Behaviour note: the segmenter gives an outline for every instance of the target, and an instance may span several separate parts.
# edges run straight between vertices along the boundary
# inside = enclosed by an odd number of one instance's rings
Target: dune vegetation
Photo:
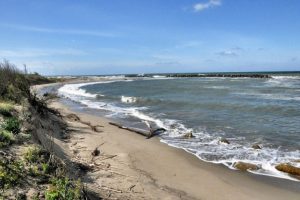
[[[47,110],[46,104],[42,100],[37,98],[35,94],[31,93],[30,86],[34,84],[51,83],[55,79],[48,79],[36,73],[32,74],[26,74],[21,71],[14,65],[5,60],[0,63],[0,106],[0,200],[9,199],[44,199],[48,200],[69,199],[85,199],[82,185],[80,180],[75,180],[69,177],[64,165],[62,161],[51,152],[39,144],[32,126],[32,110],[45,114]]]

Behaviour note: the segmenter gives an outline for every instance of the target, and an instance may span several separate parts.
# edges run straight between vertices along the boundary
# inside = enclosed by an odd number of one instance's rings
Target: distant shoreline
[[[97,74],[91,75],[93,74],[79,75],[53,75],[48,77],[69,77],[78,78],[85,77],[89,78],[94,77],[109,77],[113,76],[134,77],[152,77],[156,75],[161,76],[178,76],[178,77],[182,76],[186,76],[188,75],[192,77],[197,75],[200,77],[209,76],[213,76],[217,77],[222,75],[230,77],[231,76],[239,76],[237,75],[244,76],[249,76],[249,77],[257,75],[258,76],[266,75],[270,76],[275,75],[300,75],[300,71],[255,71],[251,72],[169,72],[159,73],[161,72],[155,73],[133,73],[113,74]]]

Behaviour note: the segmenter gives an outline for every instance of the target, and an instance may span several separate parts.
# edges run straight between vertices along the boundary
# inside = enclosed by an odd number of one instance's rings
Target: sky
[[[146,73],[189,72],[256,71],[300,71],[300,0],[294,0],[48,0],[0,0],[0,60],[6,59],[20,68],[25,64],[30,72],[36,72],[46,75],[88,75],[111,74]]]

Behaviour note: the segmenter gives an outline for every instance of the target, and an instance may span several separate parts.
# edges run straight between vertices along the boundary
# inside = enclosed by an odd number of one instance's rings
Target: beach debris
[[[284,163],[277,165],[275,168],[280,171],[288,173],[294,175],[300,176],[300,168],[287,163]]]
[[[128,127],[124,126],[121,124],[113,122],[109,122],[110,125],[117,126],[118,128],[127,130],[133,132],[140,134],[144,136],[149,137],[150,133],[150,132],[142,130],[142,129]]]
[[[163,128],[156,126],[157,125],[148,121],[144,121],[144,122],[147,126],[149,129],[149,136],[148,134],[147,139],[151,139],[150,138],[158,135],[166,131],[166,130],[167,129]]]
[[[66,115],[66,118],[72,121],[80,121],[80,118],[75,114],[71,113],[71,114]]]
[[[73,142],[71,146],[73,146],[77,145],[78,142],[76,141],[74,142]]]
[[[225,138],[221,138],[219,141],[219,143],[230,144],[230,142]]]
[[[111,159],[117,156],[118,155],[108,155],[110,156],[106,156],[105,158],[98,160],[99,161],[108,160],[106,159]]]
[[[154,129],[150,127],[152,126],[148,127],[151,129],[148,131],[147,131],[137,128],[123,126],[122,124],[117,123],[113,122],[109,122],[110,125],[117,126],[118,128],[127,130],[133,132],[137,133],[146,137],[147,137],[147,139],[151,138],[160,134],[168,130],[164,129],[166,128],[156,128]]]
[[[103,132],[100,128],[105,126],[97,125],[93,125],[89,122],[81,121],[81,123],[86,125],[90,127],[94,132]]]
[[[95,156],[99,156],[100,155],[100,151],[97,146],[92,152],[91,155],[95,157]]]
[[[150,138],[161,134],[167,130],[163,128],[159,128],[153,129],[150,127],[150,133],[148,137],[147,138],[147,139],[151,139]]]
[[[55,93],[54,93],[47,92],[43,94],[43,96],[46,101],[58,98],[60,97]]]
[[[183,138],[186,139],[194,138],[195,137],[192,132],[192,131],[189,132],[183,135]]]
[[[261,146],[257,144],[254,144],[253,146],[252,144],[252,148],[257,150],[261,149]]]
[[[77,162],[73,162],[73,163],[80,171],[85,172],[92,171],[93,169],[93,165],[85,164],[87,163]]]
[[[73,154],[78,154],[79,152],[79,150],[75,149],[73,150]]]
[[[235,162],[233,165],[233,167],[242,171],[253,170],[258,170],[259,168],[257,165],[249,163],[247,163],[239,161],[240,162]]]
[[[129,191],[130,191],[137,185],[132,185],[129,187]]]
[[[99,127],[104,127],[102,126],[97,125],[95,126],[91,126],[91,129],[95,132],[103,132],[103,130]]]

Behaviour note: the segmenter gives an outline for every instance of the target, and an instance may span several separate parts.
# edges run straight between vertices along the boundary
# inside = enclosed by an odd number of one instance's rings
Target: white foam
[[[300,76],[275,76],[277,75],[271,77],[274,79],[280,79],[278,80],[283,79],[299,79],[300,81]]]
[[[86,90],[79,88],[86,85],[90,85],[100,83],[98,82],[92,82],[94,83],[89,83],[71,84],[67,84],[58,89],[58,94],[63,95],[61,96],[67,97],[73,100],[74,100],[74,97],[86,97],[95,98],[96,96],[96,94],[93,94],[86,92]]]
[[[90,82],[84,83],[66,84],[64,85],[58,89],[58,94],[64,97],[66,97],[70,99],[75,101],[79,100],[78,98],[88,97],[89,98],[95,98],[98,96],[104,96],[100,94],[93,94],[86,92],[87,91],[81,88],[81,87],[89,85],[102,84],[106,84],[115,82],[120,81],[124,81],[128,82],[133,80],[119,80],[119,75],[117,78],[114,76],[113,76],[110,78],[114,80],[104,81]],[[117,79],[115,80],[113,79]]]
[[[105,76],[104,78],[112,80],[124,79],[125,77],[126,79],[125,75],[114,75],[110,76]]]
[[[230,87],[222,86],[207,86],[203,88],[212,89],[227,89]]]
[[[296,101],[300,101],[300,96],[287,96],[287,94],[283,95],[285,94],[269,94],[263,93],[247,92],[248,93],[242,92],[237,92],[233,93],[233,94],[245,96],[254,97],[258,97],[263,99],[274,100],[278,100],[289,101],[293,100]]]
[[[160,75],[153,75],[152,77],[157,79],[160,78],[166,78],[166,76]]]
[[[136,97],[131,97],[121,96],[121,101],[124,103],[134,103],[138,100],[137,99]]]

